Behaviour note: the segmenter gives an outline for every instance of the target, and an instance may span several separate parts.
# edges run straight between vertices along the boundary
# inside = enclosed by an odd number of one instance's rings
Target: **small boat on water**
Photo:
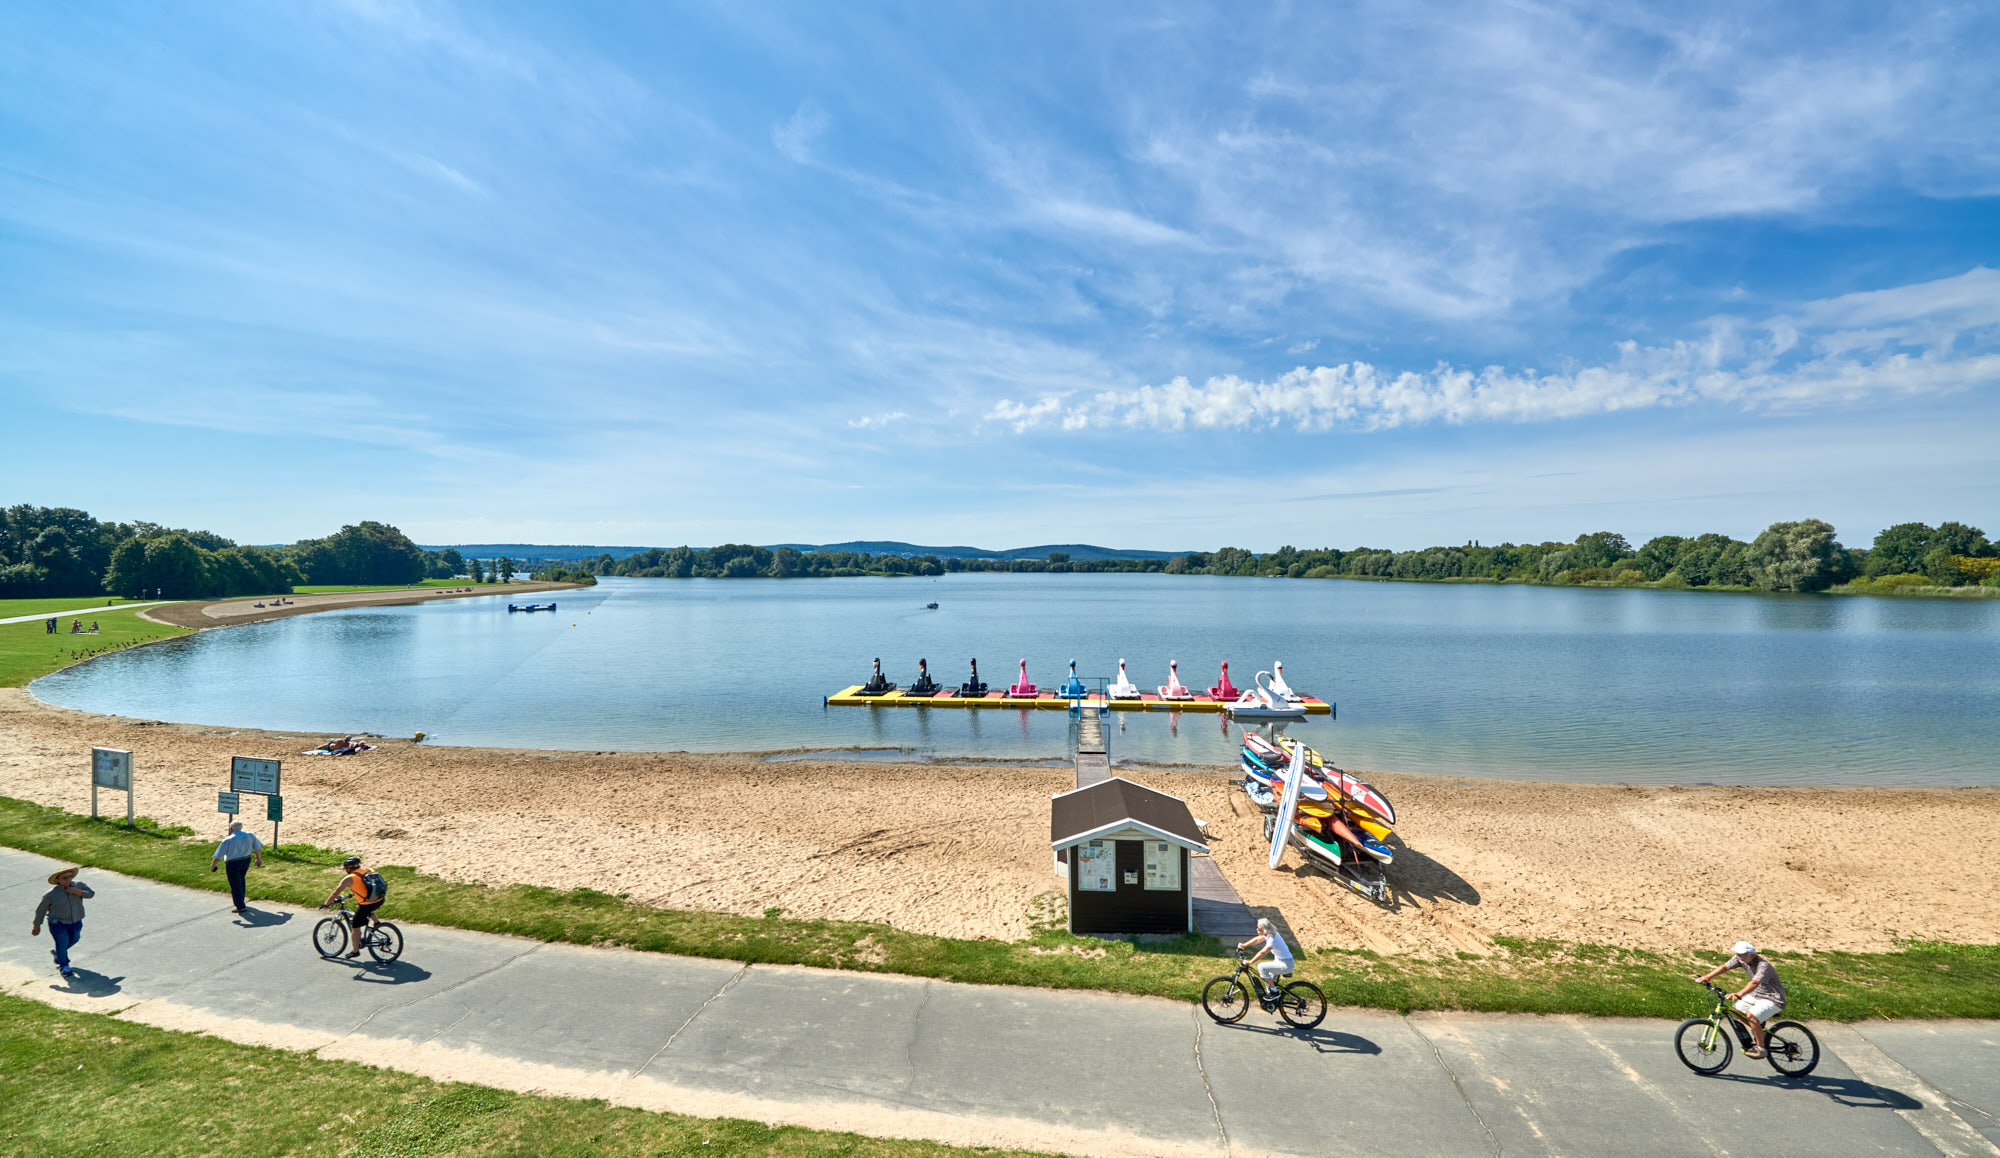
[[[931,602],[926,605],[926,609],[931,610],[935,610],[939,608],[939,604],[936,602]]]
[[[1017,684],[1009,686],[1008,693],[1010,697],[1021,698],[1032,698],[1039,694],[1038,687],[1028,681],[1026,661],[1024,657],[1019,663],[1019,678]]]
[[[519,605],[511,603],[507,605],[508,612],[527,612],[546,611],[553,612],[558,608],[554,601],[546,604],[533,604]]]
[[[1126,661],[1121,657],[1118,666],[1118,679],[1107,688],[1107,696],[1112,699],[1138,700],[1142,698],[1142,691],[1129,680],[1126,670]]]
[[[1179,681],[1177,660],[1170,660],[1170,676],[1169,683],[1158,687],[1157,692],[1162,700],[1193,700],[1194,694]]]
[[[1240,698],[1230,705],[1227,710],[1231,719],[1261,721],[1302,721],[1306,715],[1302,701],[1286,698],[1272,681],[1272,673],[1260,670],[1256,675],[1256,687],[1243,692]]]
[[[1058,689],[1058,695],[1067,699],[1082,699],[1088,695],[1087,689],[1076,673],[1076,660],[1072,659],[1069,663],[1069,679]]]

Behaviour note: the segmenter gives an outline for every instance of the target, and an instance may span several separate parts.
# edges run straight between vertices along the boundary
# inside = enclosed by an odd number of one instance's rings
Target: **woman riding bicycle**
[[[1278,978],[1295,972],[1295,963],[1290,949],[1269,918],[1260,916],[1257,921],[1258,936],[1238,944],[1239,951],[1257,945],[1257,951],[1247,962],[1256,966],[1259,975],[1265,982],[1275,984]],[[1263,960],[1268,955],[1271,960]]]
[[[1786,992],[1774,966],[1759,954],[1755,946],[1746,941],[1739,941],[1732,948],[1732,958],[1716,968],[1694,980],[1706,984],[1727,970],[1742,968],[1750,979],[1733,997],[1735,1010],[1741,1014],[1751,1029],[1755,1045],[1745,1053],[1752,1058],[1763,1058],[1766,1047],[1765,1026],[1782,1012],[1786,1003]]]
[[[344,956],[351,959],[360,956],[363,933],[386,897],[372,896],[367,877],[372,874],[363,869],[361,858],[350,856],[343,861],[342,867],[345,872],[340,884],[319,907],[324,909],[332,905],[344,894],[353,895],[357,906],[349,918],[349,951]]]

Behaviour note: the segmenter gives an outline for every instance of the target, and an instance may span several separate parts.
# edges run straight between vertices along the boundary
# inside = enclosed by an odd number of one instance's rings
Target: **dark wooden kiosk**
[[[1077,934],[1178,934],[1195,928],[1190,856],[1209,853],[1204,837],[1184,800],[1120,778],[1112,778],[1052,797],[1052,842],[1058,872],[1068,876],[1070,931]]]

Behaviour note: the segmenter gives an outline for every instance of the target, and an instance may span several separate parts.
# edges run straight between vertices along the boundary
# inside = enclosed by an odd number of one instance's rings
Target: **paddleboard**
[[[1299,800],[1304,778],[1305,758],[1302,750],[1295,754],[1287,770],[1275,824],[1273,828],[1268,860],[1268,867],[1274,870],[1278,868],[1284,852],[1286,841]]]

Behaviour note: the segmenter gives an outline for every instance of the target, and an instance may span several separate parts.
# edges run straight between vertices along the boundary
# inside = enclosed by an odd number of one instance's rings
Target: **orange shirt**
[[[348,874],[345,880],[345,886],[352,894],[357,904],[366,903],[368,899],[368,887],[364,881],[362,872],[358,870]]]

